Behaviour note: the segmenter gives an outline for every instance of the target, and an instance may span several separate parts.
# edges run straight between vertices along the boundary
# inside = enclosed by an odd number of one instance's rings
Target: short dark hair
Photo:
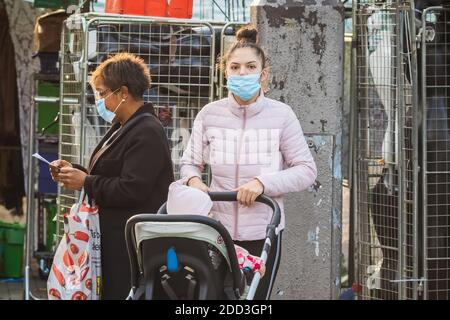
[[[91,84],[93,84],[98,77],[102,77],[106,86],[112,90],[117,90],[122,86],[126,86],[130,94],[136,99],[142,99],[144,92],[151,86],[151,76],[148,67],[142,58],[130,53],[118,53],[117,55],[111,56],[100,64],[95,70],[92,75]]]

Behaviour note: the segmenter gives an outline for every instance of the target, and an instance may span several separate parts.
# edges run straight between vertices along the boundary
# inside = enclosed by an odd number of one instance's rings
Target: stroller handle
[[[275,231],[276,227],[280,224],[281,216],[281,211],[279,206],[277,202],[268,196],[263,194],[259,195],[255,201],[258,202],[263,203],[269,206],[273,211],[273,215],[271,221],[267,227],[266,231],[267,237],[273,240],[275,236]],[[212,201],[237,201],[237,191],[227,191],[223,192],[207,192]],[[167,203],[164,203],[160,208],[157,213],[160,214],[167,214]]]
[[[258,202],[263,203],[269,206],[273,211],[273,215],[270,223],[267,228],[271,227],[275,228],[279,225],[281,217],[281,211],[279,206],[277,202],[271,198],[266,195],[262,194],[257,197],[255,201]],[[237,194],[236,190],[231,192],[210,192],[208,193],[212,201],[237,201]]]

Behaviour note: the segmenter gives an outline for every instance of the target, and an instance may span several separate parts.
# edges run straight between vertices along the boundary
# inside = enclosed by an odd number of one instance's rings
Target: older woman
[[[62,183],[63,187],[72,190],[80,190],[84,187],[86,193],[99,207],[101,238],[102,276],[102,299],[125,299],[130,289],[130,268],[124,235],[125,222],[135,213],[154,213],[166,201],[169,185],[173,180],[173,172],[167,139],[161,124],[155,116],[152,104],[143,102],[143,92],[150,87],[150,74],[148,68],[142,59],[127,53],[120,53],[108,59],[98,66],[92,76],[91,86],[95,89],[97,111],[104,120],[113,124],[93,152],[87,170],[63,160],[56,160],[52,164],[61,169],[51,169],[53,179]]]

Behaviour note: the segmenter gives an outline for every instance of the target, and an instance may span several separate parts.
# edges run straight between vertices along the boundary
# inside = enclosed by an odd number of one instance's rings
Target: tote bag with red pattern
[[[78,202],[72,206],[70,212],[64,216],[64,235],[57,248],[53,261],[47,283],[47,292],[49,300],[100,300],[101,277],[100,225],[99,225],[98,208],[93,201],[89,202],[83,191],[82,191]]]

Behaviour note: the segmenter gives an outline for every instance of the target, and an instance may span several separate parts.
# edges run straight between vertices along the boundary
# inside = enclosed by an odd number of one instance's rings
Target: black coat
[[[88,172],[84,185],[85,190],[88,196],[94,199],[99,208],[101,239],[102,276],[102,299],[125,299],[130,290],[130,267],[124,233],[126,221],[135,214],[142,213],[156,213],[159,207],[167,200],[168,188],[173,179],[173,171],[167,138],[160,122],[154,115],[153,105],[145,104],[134,114],[114,136],[105,148],[101,148],[111,135],[120,127],[119,123],[114,124],[97,146],[92,155]]]

